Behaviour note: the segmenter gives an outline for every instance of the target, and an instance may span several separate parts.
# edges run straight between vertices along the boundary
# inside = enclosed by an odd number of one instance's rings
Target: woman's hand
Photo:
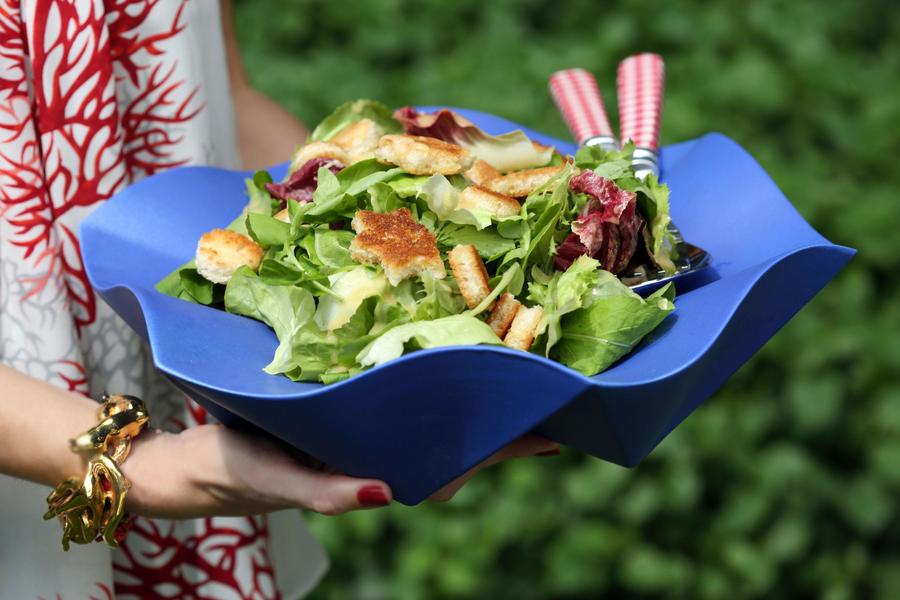
[[[247,515],[293,507],[298,507],[329,515],[335,515],[354,510],[388,505],[391,500],[391,491],[384,482],[325,472],[301,465],[293,456],[270,440],[232,430],[220,425],[202,425],[177,434],[147,431],[135,440],[131,455],[122,466],[122,471],[132,484],[127,499],[127,507],[133,513],[152,517],[185,518],[215,515]],[[559,452],[556,444],[538,436],[526,435],[432,495],[433,500],[448,501],[478,470],[506,459]]]
[[[217,424],[193,427],[177,434],[147,431],[135,439],[132,453],[122,466],[122,471],[131,483],[126,502],[129,511],[145,516],[177,519],[216,515],[252,515],[296,506],[331,516],[352,510],[388,505],[391,500],[390,489],[383,482],[327,473],[303,466],[274,442],[259,436],[239,432]]]

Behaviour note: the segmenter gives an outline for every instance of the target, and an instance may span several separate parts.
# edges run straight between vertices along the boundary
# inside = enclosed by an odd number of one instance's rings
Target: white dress
[[[146,346],[91,290],[82,265],[77,236],[79,223],[92,210],[130,183],[164,169],[191,163],[236,168],[238,159],[218,0],[0,0],[0,360],[20,371],[62,387],[96,397],[104,391],[133,394],[145,398],[156,425],[175,429],[206,420],[205,412],[178,393],[154,372]],[[290,598],[302,596],[316,583],[328,565],[320,546],[305,529],[298,510],[251,518],[216,518],[174,522],[139,518],[121,548],[113,551],[102,545],[75,546],[67,553],[61,552],[59,523],[41,521],[48,488],[0,475],[0,598],[137,598],[146,596],[180,598]]]

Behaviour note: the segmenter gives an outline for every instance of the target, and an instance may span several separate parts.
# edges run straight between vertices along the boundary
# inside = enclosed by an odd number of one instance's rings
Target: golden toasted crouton
[[[511,324],[522,305],[512,294],[504,293],[499,297],[489,315],[486,322],[498,337],[503,338],[509,329]]]
[[[413,175],[431,175],[436,174],[449,175],[462,173],[471,166],[473,158],[467,149],[460,146],[430,137],[392,134],[381,136],[374,156],[379,162],[396,165]]]
[[[282,209],[272,216],[277,220],[287,223],[290,223],[291,221],[289,213],[287,206],[286,208]]]
[[[494,178],[501,176],[501,173],[484,160],[476,159],[473,164],[464,174],[472,183],[483,186],[488,181]]]
[[[292,159],[290,168],[291,172],[297,171],[307,162],[315,158],[324,158],[336,160],[345,165],[349,164],[349,158],[347,153],[342,147],[330,142],[315,141],[305,145],[297,149]]]
[[[477,185],[472,185],[464,189],[459,196],[458,208],[477,209],[484,210],[498,217],[508,217],[518,215],[521,209],[521,205],[515,198],[494,192]]]
[[[505,345],[509,347],[525,351],[529,350],[534,339],[535,333],[543,315],[542,307],[538,306],[528,308],[524,307],[519,308],[515,315],[507,333],[503,340]]]
[[[513,172],[490,180],[483,186],[492,191],[516,198],[525,197],[533,191],[546,183],[555,175],[562,170],[564,166],[550,166]]]
[[[365,118],[355,122],[343,128],[336,134],[330,138],[329,142],[338,146],[345,150],[348,156],[349,164],[353,164],[360,161],[373,158],[379,140],[384,133],[383,129],[370,119]]]
[[[436,278],[445,278],[446,272],[437,247],[435,236],[428,229],[416,222],[407,208],[400,208],[387,213],[378,213],[366,210],[357,211],[351,223],[353,229],[357,234],[350,244],[351,257],[359,263],[381,264],[390,283],[395,286],[405,279],[429,270]]]
[[[467,305],[471,309],[475,308],[491,291],[485,266],[474,245],[456,245],[448,254],[448,260],[461,293]]]
[[[242,266],[248,266],[255,271],[259,266],[263,256],[263,249],[249,237],[233,231],[220,229],[215,229],[200,236],[195,257],[196,268],[199,274],[206,279],[215,283],[223,284],[228,282],[235,270]]]

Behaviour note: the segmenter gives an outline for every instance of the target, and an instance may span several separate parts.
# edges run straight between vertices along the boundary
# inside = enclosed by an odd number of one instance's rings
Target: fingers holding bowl
[[[460,489],[476,474],[483,469],[509,459],[524,458],[535,456],[552,456],[560,453],[559,444],[541,436],[529,433],[519,438],[492,455],[485,460],[443,487],[428,499],[437,502],[445,502],[451,500]]]

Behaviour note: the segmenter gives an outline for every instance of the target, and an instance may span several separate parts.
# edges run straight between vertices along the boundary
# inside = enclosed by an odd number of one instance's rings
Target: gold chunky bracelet
[[[81,545],[104,540],[110,547],[117,547],[124,537],[131,520],[124,508],[129,484],[119,468],[130,452],[132,439],[140,433],[149,419],[142,401],[136,397],[121,395],[104,395],[102,405],[98,412],[99,424],[70,441],[70,449],[87,459],[87,471],[83,479],[70,478],[59,484],[47,498],[48,509],[43,517],[45,521],[58,516],[63,527],[62,547],[67,552],[70,540]]]

